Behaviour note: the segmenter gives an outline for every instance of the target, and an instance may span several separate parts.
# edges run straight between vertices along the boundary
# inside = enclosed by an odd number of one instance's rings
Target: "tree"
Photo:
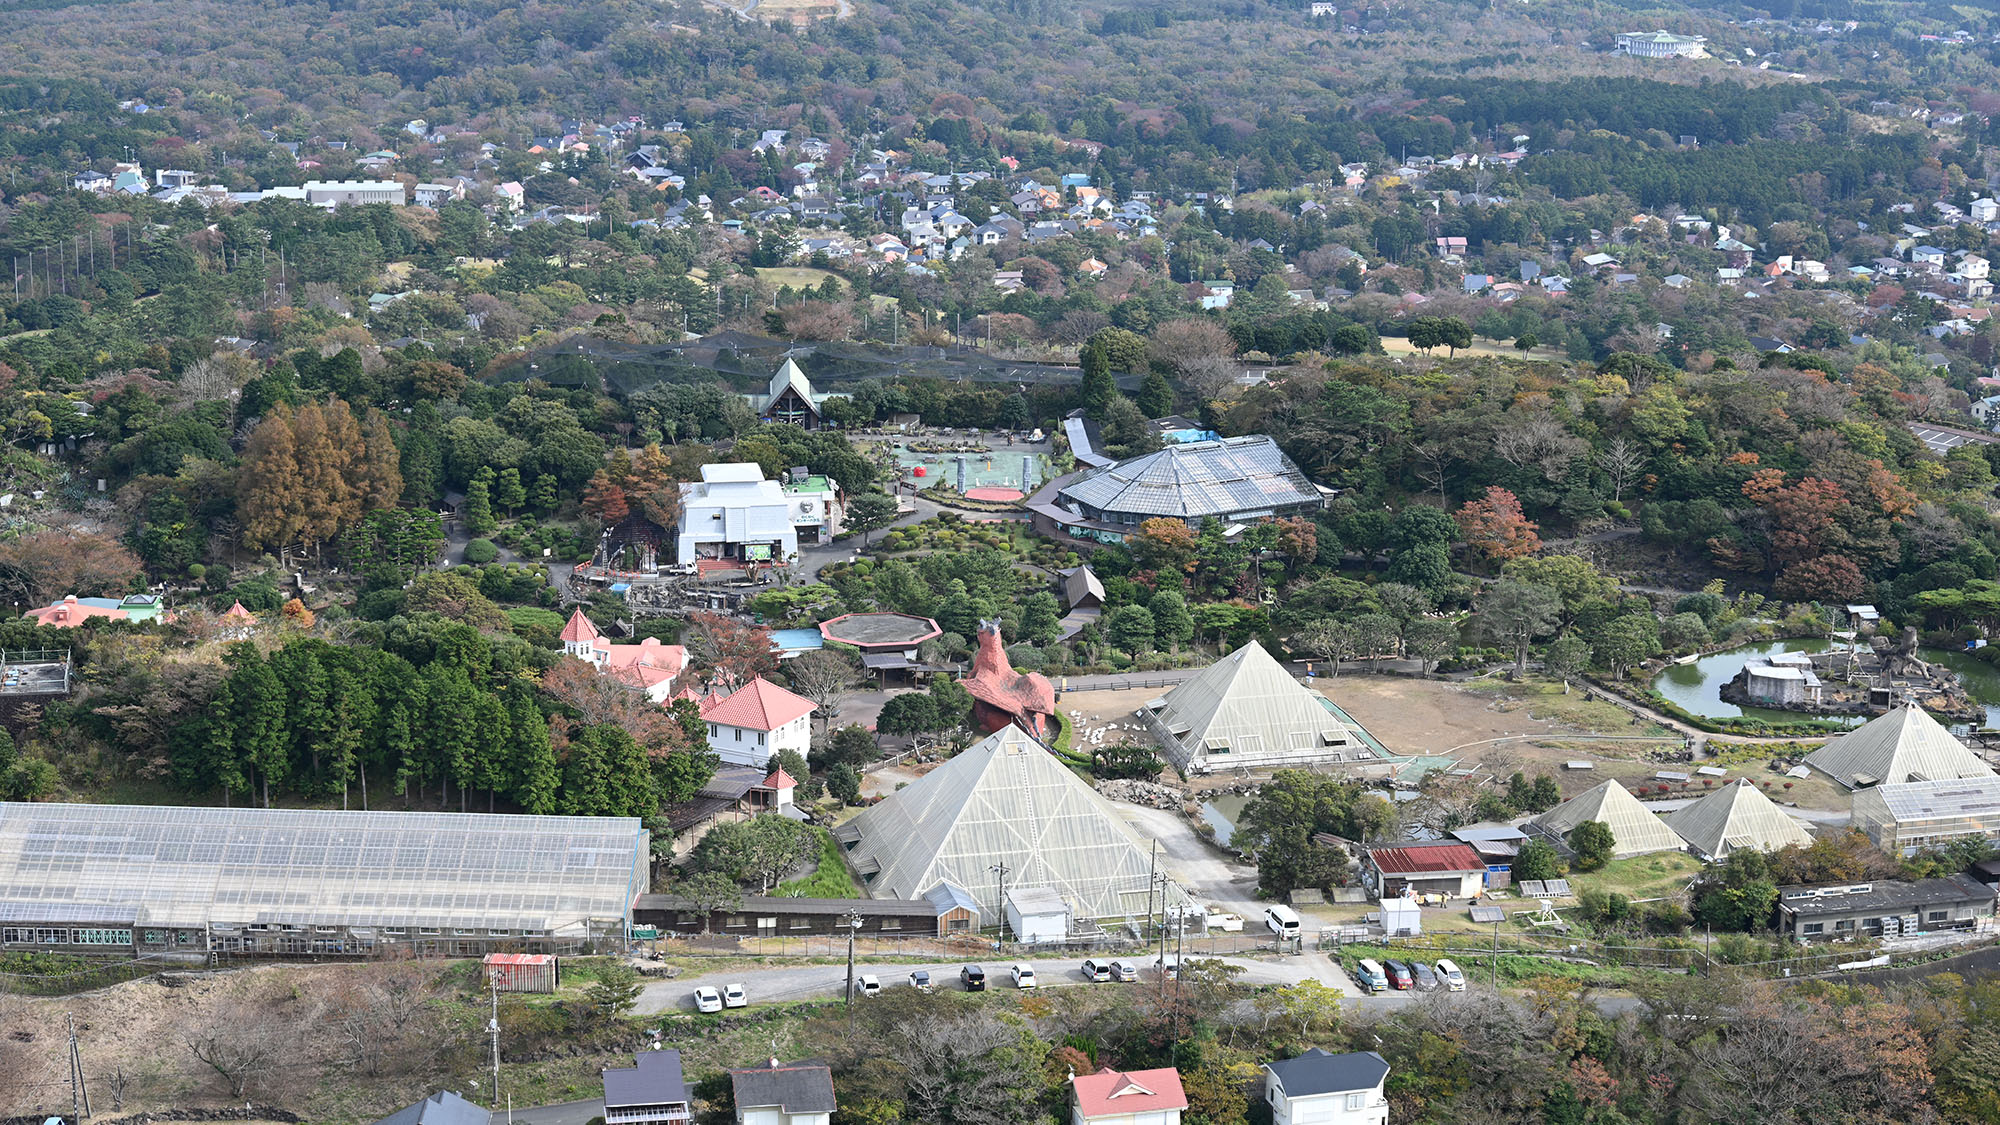
[[[1398,630],[1395,621],[1386,615],[1377,613],[1367,613],[1355,616],[1349,623],[1354,632],[1358,650],[1365,659],[1372,661],[1385,652],[1394,653],[1398,642]]]
[[[1329,888],[1346,874],[1347,860],[1340,850],[1313,843],[1313,836],[1324,833],[1355,841],[1377,838],[1394,828],[1395,810],[1379,797],[1366,791],[1359,782],[1292,770],[1280,770],[1253,795],[1237,819],[1231,846],[1257,859],[1260,893],[1280,897],[1299,887]]]
[[[71,594],[82,596],[119,596],[132,591],[145,575],[139,559],[118,542],[95,532],[40,530],[0,542],[0,598],[30,605],[44,605]]]
[[[680,880],[674,887],[674,894],[687,901],[702,918],[702,931],[708,933],[710,916],[716,912],[734,912],[741,909],[742,893],[736,881],[721,872],[706,871],[691,873]]]
[[[1085,410],[1098,417],[1119,394],[1113,377],[1107,348],[1101,340],[1085,345],[1081,355],[1082,376],[1079,391],[1079,401]]]
[[[743,623],[711,612],[700,611],[689,614],[689,626],[683,640],[693,666],[706,672],[723,684],[735,687],[747,683],[756,676],[775,671],[778,663],[767,628]]]
[[[1612,859],[1616,845],[1615,838],[1609,825],[1603,821],[1591,820],[1580,824],[1569,833],[1567,841],[1575,856],[1574,869],[1581,872],[1592,872],[1603,868]]]
[[[493,514],[489,483],[483,479],[475,479],[468,485],[462,513],[467,528],[477,535],[485,535],[499,526]]]
[[[1554,847],[1545,841],[1534,839],[1523,844],[1512,865],[1512,877],[1516,885],[1525,881],[1545,881],[1559,877],[1561,872],[1559,857]]]
[[[1550,643],[1544,653],[1543,668],[1549,676],[1564,682],[1566,695],[1570,681],[1590,666],[1593,657],[1592,648],[1587,642],[1571,634],[1563,634]]]
[[[1164,417],[1172,412],[1174,401],[1173,389],[1164,374],[1156,369],[1147,371],[1134,403],[1141,413],[1149,419]]]
[[[1142,606],[1128,605],[1114,610],[1104,618],[1103,628],[1107,639],[1113,647],[1126,654],[1135,656],[1154,648],[1156,636],[1156,622],[1151,612]]]
[[[839,704],[850,695],[856,684],[857,668],[844,653],[826,649],[803,653],[791,661],[786,670],[793,691],[816,704],[823,732],[827,729]]]
[[[855,767],[843,762],[826,769],[826,785],[828,793],[845,805],[853,805],[859,802],[861,790],[861,777]]]
[[[1193,529],[1182,519],[1160,517],[1141,521],[1137,534],[1128,538],[1127,546],[1134,564],[1141,569],[1193,572],[1200,552],[1200,542]]]
[[[1673,614],[1659,625],[1660,642],[1671,651],[1697,648],[1709,642],[1709,630],[1699,614],[1691,612]]]
[[[1456,623],[1445,619],[1425,617],[1412,622],[1407,629],[1404,643],[1407,653],[1420,661],[1423,673],[1428,676],[1439,662],[1456,651],[1459,638],[1459,629]]]
[[[608,1024],[622,1018],[635,1007],[643,989],[636,971],[624,964],[615,962],[596,968],[596,978],[584,992],[584,1003],[597,1021]]]
[[[277,406],[252,430],[237,477],[237,512],[248,547],[303,545],[315,549],[359,521],[366,512],[395,505],[404,490],[398,453],[384,419],[374,411],[361,423],[343,401],[334,397],[323,405]]]
[[[527,493],[518,468],[508,467],[500,472],[494,485],[492,498],[495,503],[512,515],[527,503]]]
[[[1641,447],[1621,435],[1612,438],[1597,455],[1597,465],[1606,475],[1612,485],[1615,503],[1622,503],[1622,493],[1634,474],[1644,465],[1645,455]]]
[[[845,525],[848,530],[861,532],[864,536],[864,546],[872,541],[872,532],[892,524],[901,515],[896,499],[880,491],[867,491],[852,497],[848,504],[845,516]]]
[[[1180,646],[1192,638],[1194,631],[1193,619],[1188,610],[1184,595],[1175,590],[1161,590],[1149,600],[1147,607],[1153,618],[1157,640],[1167,646],[1170,652],[1177,653]]]
[[[1604,628],[1594,648],[1598,658],[1609,664],[1615,677],[1621,677],[1626,670],[1657,654],[1661,649],[1656,622],[1650,613],[1629,615],[1615,619]]]
[[[1532,554],[1540,548],[1537,525],[1525,518],[1518,498],[1510,490],[1490,485],[1482,498],[1469,501],[1461,507],[1456,517],[1461,534],[1469,546],[1491,561],[1500,562]]]
[[[900,1063],[905,1096],[901,1119],[913,1125],[1028,1125],[1044,1116],[1036,1100],[1046,1081],[1040,1068],[1040,1049],[1020,1028],[991,1009],[952,1014],[926,1010],[896,1026],[887,1054]]]
[[[1020,639],[1033,645],[1044,646],[1054,643],[1061,631],[1060,623],[1061,615],[1059,604],[1053,592],[1042,590],[1029,597],[1023,604],[1021,623],[1018,629]]]
[[[1542,586],[1504,578],[1488,589],[1479,604],[1478,617],[1488,634],[1512,647],[1515,653],[1515,678],[1525,676],[1528,650],[1534,639],[1553,629],[1558,621],[1560,601],[1555,592]]]
[[[1359,638],[1354,628],[1349,624],[1329,618],[1322,618],[1309,624],[1292,638],[1293,645],[1329,664],[1332,676],[1337,677],[1342,660],[1353,656],[1358,648]]]

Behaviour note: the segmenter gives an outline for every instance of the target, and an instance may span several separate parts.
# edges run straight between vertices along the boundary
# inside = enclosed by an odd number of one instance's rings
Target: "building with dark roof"
[[[1268,436],[1248,436],[1167,446],[1159,451],[1059,478],[1034,494],[1027,503],[1037,532],[1094,542],[1121,542],[1149,518],[1175,518],[1197,527],[1211,517],[1229,525],[1291,515],[1312,515],[1323,507],[1327,493],[1314,485]]]
[[[684,1080],[680,1052],[670,1048],[637,1053],[634,1068],[609,1068],[602,1070],[606,1125],[686,1125],[692,1119],[689,1092]]]
[[[1292,1059],[1265,1063],[1264,1096],[1272,1111],[1274,1125],[1386,1125],[1388,1107],[1384,1083],[1391,1067],[1375,1052],[1353,1052],[1335,1055],[1315,1047]]]
[[[488,1110],[482,1108],[453,1092],[443,1091],[377,1121],[373,1125],[488,1125],[491,1116]]]
[[[837,1105],[830,1069],[826,1064],[814,1061],[781,1063],[773,1057],[763,1066],[729,1071],[735,1103],[735,1119],[739,1125],[826,1125]]]
[[[1801,942],[1859,937],[1880,938],[1973,928],[1980,920],[1995,917],[1995,890],[1970,875],[1958,874],[1943,878],[1909,882],[1887,881],[1840,885],[1781,887],[1777,909],[1779,931]]]
[[[928,895],[910,898],[830,899],[800,897],[744,895],[738,909],[706,911],[677,895],[643,894],[635,897],[634,924],[683,933],[704,932],[750,937],[840,933],[847,932],[846,916],[852,913],[861,917],[860,933],[884,936],[943,936],[950,932],[978,928],[977,911],[968,915],[962,907],[951,901],[940,902]]]

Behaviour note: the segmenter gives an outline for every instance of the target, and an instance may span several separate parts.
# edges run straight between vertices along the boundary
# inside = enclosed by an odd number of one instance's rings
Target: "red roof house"
[[[702,717],[708,725],[710,747],[728,764],[763,766],[776,754],[790,749],[804,756],[810,752],[810,717],[817,707],[810,701],[758,676],[728,697],[703,709]]]
[[[575,610],[559,635],[566,654],[591,663],[603,674],[611,676],[643,692],[654,702],[665,703],[672,695],[675,682],[689,662],[684,646],[662,644],[657,638],[646,638],[635,644],[617,644],[607,640],[580,609]]]
[[[1188,1104],[1178,1072],[1174,1067],[1122,1073],[1106,1068],[1094,1074],[1071,1078],[1077,1121],[1107,1125],[1122,1125],[1144,1114],[1162,1125],[1177,1125]]]
[[[1371,848],[1362,867],[1363,882],[1384,898],[1400,897],[1406,894],[1441,894],[1454,897],[1475,897],[1484,891],[1487,872],[1485,861],[1468,844],[1448,843],[1404,845]]]
[[[124,620],[129,618],[129,613],[107,599],[80,600],[76,595],[68,595],[61,601],[46,607],[25,611],[24,616],[35,619],[38,624],[65,628],[78,626],[92,618]]]

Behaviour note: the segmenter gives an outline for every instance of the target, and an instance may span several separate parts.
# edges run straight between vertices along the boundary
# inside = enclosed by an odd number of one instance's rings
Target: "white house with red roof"
[[[1073,1105],[1071,1125],[1179,1125],[1188,1104],[1177,1069],[1170,1068],[1125,1072],[1105,1068],[1094,1074],[1072,1077]]]
[[[674,693],[675,682],[689,662],[684,646],[662,644],[657,638],[646,638],[635,644],[615,644],[607,640],[592,622],[577,608],[560,634],[566,654],[591,663],[601,674],[614,677],[643,692],[652,702],[664,704]]]
[[[817,708],[812,702],[759,676],[724,699],[702,709],[702,719],[708,723],[708,744],[726,764],[765,766],[773,755],[789,749],[805,757],[810,753],[810,717]]]

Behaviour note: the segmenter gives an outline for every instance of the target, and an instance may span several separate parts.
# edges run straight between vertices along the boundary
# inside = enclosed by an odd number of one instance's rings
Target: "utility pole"
[[[1004,938],[1006,919],[1005,880],[1010,870],[1004,862],[989,865],[989,869],[997,875],[999,918],[999,931],[996,937],[995,951],[999,950],[1000,943]]]
[[[851,909],[842,917],[848,928],[847,939],[847,966],[845,1000],[845,1012],[850,1032],[853,1024],[853,1002],[855,987],[855,957],[854,952],[855,936],[863,922],[857,910]]]
[[[71,1090],[72,1096],[73,1119],[80,1125],[90,1114],[90,1107],[73,1015],[66,1013]]]
[[[499,1051],[499,1026],[497,1016],[497,982],[489,981],[492,1007],[488,1027],[491,1039],[491,1062],[493,1081],[494,1108],[498,1109],[500,1104]]]
[[[1152,842],[1149,857],[1149,871],[1147,911],[1148,911],[1147,925],[1151,927],[1153,919],[1153,896],[1158,883],[1157,857],[1158,841],[1156,837]]]

